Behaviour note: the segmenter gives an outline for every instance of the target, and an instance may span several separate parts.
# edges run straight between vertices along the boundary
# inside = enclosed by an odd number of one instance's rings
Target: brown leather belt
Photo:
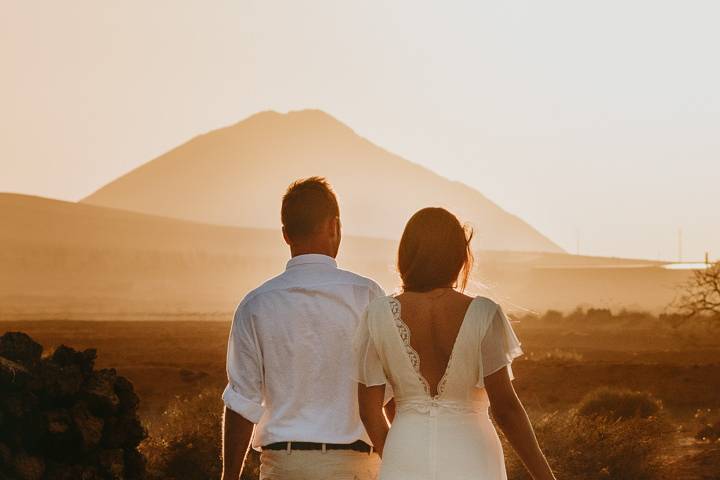
[[[307,442],[278,442],[262,446],[262,450],[345,450],[350,450],[365,453],[371,453],[372,447],[363,441],[359,440],[350,444],[321,443]]]

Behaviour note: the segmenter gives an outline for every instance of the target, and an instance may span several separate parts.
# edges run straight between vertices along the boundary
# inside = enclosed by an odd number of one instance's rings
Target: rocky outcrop
[[[0,480],[138,480],[145,477],[145,460],[136,447],[147,436],[137,414],[139,400],[131,383],[112,369],[95,370],[96,350],[77,351],[67,346],[60,346],[51,354],[43,356],[43,348],[24,333],[10,332],[0,337]]]

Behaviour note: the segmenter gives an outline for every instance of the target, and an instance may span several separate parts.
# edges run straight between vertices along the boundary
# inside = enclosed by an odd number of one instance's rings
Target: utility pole
[[[705,254],[705,264],[708,265],[710,264],[709,257],[709,252],[706,251]]]

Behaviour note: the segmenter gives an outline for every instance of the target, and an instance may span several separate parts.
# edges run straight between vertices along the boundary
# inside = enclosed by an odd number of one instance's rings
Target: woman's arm
[[[383,405],[385,390],[385,385],[374,386],[368,387],[359,383],[358,386],[358,396],[360,417],[363,423],[373,445],[375,451],[382,457],[385,442],[389,429],[387,421],[383,413]]]
[[[484,378],[485,387],[489,397],[493,417],[523,462],[528,471],[534,480],[556,480],[537,442],[533,429],[526,412],[515,392],[506,367],[500,370]]]

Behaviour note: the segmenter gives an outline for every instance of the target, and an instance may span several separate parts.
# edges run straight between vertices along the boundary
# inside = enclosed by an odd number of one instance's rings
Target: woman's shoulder
[[[482,296],[476,296],[473,298],[473,302],[479,305],[490,308],[499,308],[500,306],[497,302],[492,299],[488,297]]]
[[[499,304],[495,302],[495,301],[488,297],[478,295],[474,296],[468,295],[463,292],[455,291],[455,297],[452,301],[457,303],[466,305],[470,308],[478,308],[478,307],[490,309],[494,309],[499,307]]]
[[[498,311],[502,310],[501,305],[489,297],[481,296],[475,296],[469,308],[473,308],[475,312],[475,316],[488,322],[494,318]]]

